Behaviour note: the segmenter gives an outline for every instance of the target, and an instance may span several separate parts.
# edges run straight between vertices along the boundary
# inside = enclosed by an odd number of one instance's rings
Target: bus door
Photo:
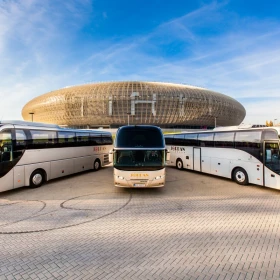
[[[279,142],[277,141],[264,141],[263,149],[264,149],[263,153],[264,171],[263,170],[264,178],[264,186],[273,188],[280,189],[280,169],[279,148]]]
[[[13,164],[12,143],[12,136],[10,128],[9,130],[0,131],[0,191],[4,191],[10,189],[14,187],[13,172],[12,167],[13,169]]]
[[[193,170],[200,171],[201,171],[201,148],[198,148],[194,147],[193,150]]]

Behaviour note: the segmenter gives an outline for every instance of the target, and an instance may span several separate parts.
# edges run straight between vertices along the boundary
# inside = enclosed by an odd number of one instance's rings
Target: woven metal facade
[[[222,94],[205,89],[186,85],[155,82],[146,82],[131,81],[127,82],[109,82],[88,84],[69,87],[50,92],[37,97],[26,104],[22,110],[22,115],[24,120],[31,120],[31,112],[33,115],[34,121],[39,122],[52,123],[74,127],[118,126],[127,124],[129,120],[129,124],[154,124],[162,127],[181,126],[214,126],[216,117],[217,124],[225,126],[230,125],[239,125],[244,118],[246,113],[244,107],[238,102],[232,98]]]

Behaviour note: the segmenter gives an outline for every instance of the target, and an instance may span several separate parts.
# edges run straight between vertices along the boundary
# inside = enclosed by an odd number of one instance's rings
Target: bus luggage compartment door
[[[201,149],[199,148],[193,148],[193,170],[197,171],[201,171]]]
[[[14,169],[14,188],[16,188],[24,186],[25,180],[25,170],[24,166],[15,166]]]

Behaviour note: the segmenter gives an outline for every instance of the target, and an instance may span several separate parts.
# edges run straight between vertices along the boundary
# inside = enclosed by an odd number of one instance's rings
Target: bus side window
[[[102,141],[103,145],[108,145],[109,143],[109,145],[113,144],[113,140],[112,137],[106,135],[102,135]]]
[[[75,138],[76,140],[75,134],[74,132],[64,131],[59,131],[58,134],[58,145],[61,147],[73,147],[75,144]]]
[[[184,146],[198,146],[198,139],[197,141],[198,134],[185,134],[184,141]]]
[[[0,133],[0,153],[1,159],[0,161],[5,162],[11,161],[13,160],[12,155],[12,137],[11,132],[12,131],[8,130]]]
[[[42,130],[35,130],[31,129],[30,132],[32,139],[32,141],[31,148],[36,149],[51,148],[55,146],[56,134],[56,132],[54,131]]]
[[[215,133],[214,141],[215,145],[215,147],[223,147],[234,148],[234,132],[217,132],[219,133]]]
[[[16,140],[14,150],[20,150],[25,149],[26,145],[26,142],[27,138],[25,133],[24,130],[21,130],[17,129],[15,130],[16,136]]]
[[[13,154],[13,158],[14,160],[19,159],[22,155],[24,151],[26,148],[27,142],[27,138],[25,133],[24,130],[17,129],[15,130],[16,140],[14,142]]]
[[[175,136],[171,135],[166,135],[165,137],[165,141],[166,145],[173,145],[173,137]]]
[[[235,137],[235,148],[242,150],[243,150],[248,153],[259,159],[261,159],[260,156],[260,147],[261,135],[261,131],[237,131]]]
[[[101,134],[95,134],[91,133],[90,136],[90,141],[92,145],[102,145],[103,141],[102,143],[102,138]]]
[[[76,135],[77,146],[86,146],[90,145],[90,142],[89,133],[83,132],[77,132]]]
[[[214,134],[212,133],[204,133],[202,134],[198,134],[198,140],[200,144],[201,147],[212,147],[214,146],[213,137],[214,139]]]

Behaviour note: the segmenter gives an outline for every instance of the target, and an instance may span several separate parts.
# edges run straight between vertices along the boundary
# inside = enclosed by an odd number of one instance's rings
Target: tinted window
[[[196,134],[185,134],[185,138],[184,136],[185,142],[184,140],[185,146],[196,146],[198,145],[198,141],[197,139],[198,135]]]
[[[265,165],[270,169],[279,174],[280,174],[280,167],[279,148],[279,144],[277,143],[265,143]]]
[[[36,130],[30,130],[30,132],[32,140],[30,144],[29,145],[30,148],[43,148],[54,147],[54,146],[56,139],[56,132],[52,131]]]
[[[198,139],[201,147],[213,147],[214,145],[214,140],[213,142],[214,134],[215,133],[206,133],[202,134],[198,134]]]
[[[215,147],[234,147],[234,132],[218,132],[220,133],[215,133],[214,141],[215,143]]]
[[[118,169],[127,170],[140,170],[138,171],[144,170],[148,171],[149,170],[158,170],[163,168],[164,166],[164,161],[165,151],[163,150],[135,150],[131,149],[133,150],[117,150],[114,154],[114,167]]]
[[[12,137],[11,132],[12,131],[8,130],[0,133],[0,161],[5,162],[12,161]]]
[[[63,131],[59,131],[58,134],[58,142],[59,146],[64,147],[70,146],[74,146],[75,144],[75,133],[73,132]]]
[[[89,138],[90,140],[89,133],[88,133],[78,132],[80,133],[76,133],[76,139],[78,147],[80,144],[80,146],[89,145],[90,143]]]
[[[101,134],[90,134],[90,139],[91,145],[102,145],[102,138]]]
[[[173,135],[165,135],[165,141],[166,145],[172,145],[173,143]]]
[[[243,150],[247,152],[257,158],[261,160],[262,160],[260,153],[260,147],[261,135],[261,131],[244,131],[240,132],[236,132],[235,139],[235,147],[238,149]]]
[[[150,147],[151,148],[156,147],[160,148],[164,148],[165,146],[161,130],[157,128],[145,128],[139,127],[135,126],[137,127],[131,127],[121,128],[118,132],[116,136],[116,146],[119,147],[137,147],[142,148],[142,147],[146,148]]]
[[[17,129],[15,130],[16,134],[16,139],[15,146],[15,150],[18,150],[25,149],[26,143],[27,138],[25,132],[22,130]]]
[[[107,135],[102,135],[102,139],[103,145],[112,145],[113,144],[113,140],[111,136]]]
[[[173,141],[173,145],[184,146],[184,134],[176,134],[178,135],[174,135]]]
[[[0,132],[0,178],[6,174],[11,170],[15,163],[15,161],[13,161],[12,140],[12,135],[10,130],[8,130]]]

